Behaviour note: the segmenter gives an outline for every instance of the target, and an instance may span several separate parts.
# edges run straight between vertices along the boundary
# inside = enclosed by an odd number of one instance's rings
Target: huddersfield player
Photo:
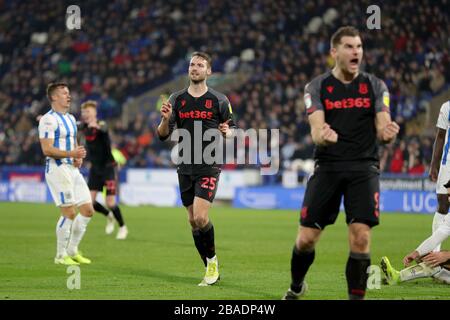
[[[89,175],[88,183],[95,211],[102,213],[107,217],[107,224],[105,230],[107,234],[111,234],[114,230],[114,218],[118,222],[119,228],[116,238],[120,240],[126,239],[128,233],[128,229],[125,223],[119,207],[116,202],[117,185],[118,187],[116,169],[117,165],[112,154],[111,145],[108,129],[105,122],[97,120],[97,102],[90,100],[85,102],[81,105],[82,123],[81,128],[86,141],[88,159],[90,160],[91,164]],[[97,193],[102,191],[104,186],[106,187],[106,201],[107,209],[98,202],[96,200]]]
[[[450,252],[446,251],[436,251],[436,247],[440,249],[440,245],[450,236],[450,215],[445,215],[443,221],[433,233],[430,237],[425,240],[413,251],[404,257],[403,262],[406,268],[399,271],[393,268],[388,258],[384,256],[381,261],[381,267],[386,277],[388,284],[394,284],[418,278],[428,277],[432,277],[441,282],[450,284]],[[443,186],[450,197],[450,180]],[[417,265],[409,266],[413,261],[417,261]]]
[[[449,201],[447,191],[443,184],[447,183],[450,179],[450,154],[449,156],[450,148],[449,130],[450,124],[450,101],[446,101],[441,107],[439,116],[436,124],[437,130],[433,148],[433,152],[429,175],[431,181],[436,182],[436,192],[438,203],[437,211],[435,212],[432,224],[432,231],[433,233],[443,224],[449,209]],[[440,244],[433,250],[438,251],[440,250]]]
[[[416,260],[417,264],[405,268],[401,270],[396,270],[391,264],[387,257],[382,257],[380,265],[386,278],[387,284],[392,285],[420,278],[424,278],[431,277],[440,283],[450,284],[450,251],[434,251],[420,258],[411,258],[416,254],[413,252],[404,258],[408,261],[407,266],[411,261]]]
[[[370,240],[371,228],[379,224],[379,163],[377,142],[388,143],[394,140],[399,130],[399,126],[391,120],[389,109],[389,94],[385,84],[380,79],[359,70],[363,55],[362,41],[358,30],[352,27],[342,27],[332,36],[330,53],[335,61],[335,68],[313,79],[305,88],[305,102],[315,148],[315,170],[308,182],[301,211],[300,225],[291,260],[291,285],[283,298],[289,300],[297,299],[305,293],[307,286],[305,276],[315,257],[315,246],[322,232],[326,226],[334,223],[338,215],[342,197],[343,198],[349,234],[350,251],[345,271],[347,282],[349,299],[364,299],[368,275],[366,270],[370,265]]]
[[[223,136],[228,137],[232,136],[231,128],[235,127],[232,114],[231,106],[226,96],[208,87],[205,80],[211,73],[211,57],[204,52],[194,52],[191,59],[188,72],[190,83],[188,88],[175,93],[170,96],[168,101],[162,104],[161,111],[162,120],[158,127],[157,132],[162,141],[169,137],[176,126],[189,132],[191,144],[191,158],[189,163],[181,163],[177,169],[182,203],[187,208],[189,222],[191,226],[195,245],[206,267],[206,273],[199,286],[213,285],[219,278],[218,262],[215,251],[214,228],[208,216],[208,212],[217,190],[220,172],[220,167],[217,163],[207,164],[201,156],[201,163],[195,163],[194,144],[201,146],[203,152],[207,144],[202,138],[194,135],[194,128],[199,125],[203,132],[209,129],[219,129]]]
[[[56,226],[57,246],[57,252],[54,262],[58,264],[68,265],[91,264],[90,260],[82,256],[78,250],[78,246],[84,235],[88,224],[94,212],[88,187],[78,168],[82,165],[82,160],[86,155],[86,151],[83,146],[77,146],[77,131],[75,117],[68,112],[71,98],[67,84],[59,82],[49,84],[47,88],[47,96],[51,104],[51,110],[39,119],[39,136],[42,149],[46,159],[45,179],[56,205],[60,208],[61,214]],[[81,212],[76,216],[76,207]]]

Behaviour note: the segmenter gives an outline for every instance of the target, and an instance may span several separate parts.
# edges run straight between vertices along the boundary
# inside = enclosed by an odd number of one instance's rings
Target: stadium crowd
[[[405,124],[427,110],[429,99],[450,85],[450,62],[446,0],[405,1],[382,4],[382,25],[380,30],[366,30],[366,9],[371,3],[367,0],[356,3],[333,0],[279,0],[243,0],[238,2],[215,0],[181,1],[133,1],[113,0],[106,2],[95,0],[81,4],[82,30],[67,31],[65,27],[65,12],[70,2],[0,1],[0,165],[40,165],[44,163],[38,140],[36,116],[46,112],[49,106],[45,96],[46,84],[56,79],[66,81],[71,88],[73,112],[78,115],[80,102],[90,99],[99,101],[99,114],[110,123],[115,145],[127,157],[127,166],[146,167],[165,167],[171,165],[169,147],[153,137],[160,115],[156,109],[144,115],[140,114],[127,125],[119,117],[126,100],[186,72],[189,54],[197,49],[213,53],[213,71],[222,73],[243,72],[250,74],[249,80],[227,92],[240,128],[280,128],[280,160],[283,167],[289,168],[295,159],[311,159],[313,147],[303,101],[303,88],[309,80],[333,66],[329,54],[329,35],[340,25],[360,26],[365,50],[364,69],[384,80],[390,89],[392,117],[403,127],[396,144],[380,148],[382,171],[397,173],[424,174],[430,162],[433,136],[405,135]]]

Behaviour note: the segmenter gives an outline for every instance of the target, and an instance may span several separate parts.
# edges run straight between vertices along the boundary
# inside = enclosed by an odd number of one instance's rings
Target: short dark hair
[[[359,30],[352,26],[343,26],[345,27],[341,27],[332,35],[331,40],[331,47],[334,48],[338,46],[340,44],[342,37],[346,36],[355,37],[359,36],[361,39],[361,36],[359,32]]]
[[[68,87],[67,83],[63,82],[53,82],[48,84],[46,92],[48,100],[51,102],[52,102],[52,98],[51,97],[56,89],[63,87]]]
[[[209,68],[211,68],[212,63],[212,59],[210,55],[205,52],[195,51],[197,52],[193,52],[191,56],[191,59],[196,56],[200,57],[206,60]]]

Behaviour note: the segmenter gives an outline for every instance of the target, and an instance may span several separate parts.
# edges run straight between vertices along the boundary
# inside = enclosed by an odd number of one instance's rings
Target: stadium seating
[[[245,0],[239,1],[203,0],[198,2],[150,1],[109,1],[106,6],[103,1],[93,0],[81,6],[82,23],[81,30],[66,31],[65,26],[65,10],[69,1],[41,2],[0,1],[0,154],[0,165],[42,165],[43,161],[38,142],[36,116],[47,111],[49,104],[45,97],[45,84],[56,79],[67,81],[72,89],[73,110],[77,115],[81,101],[92,99],[99,101],[100,116],[109,120],[116,144],[128,159],[127,165],[137,167],[166,167],[171,165],[168,147],[152,137],[160,116],[156,110],[125,123],[119,119],[126,101],[186,72],[189,53],[195,50],[205,50],[213,55],[213,71],[222,73],[245,72],[251,74],[247,83],[228,92],[240,128],[281,128],[280,154],[285,168],[289,168],[294,160],[312,158],[312,148],[303,100],[303,88],[308,81],[332,66],[328,54],[330,34],[339,26],[349,24],[361,27],[365,49],[365,69],[383,79],[390,88],[393,117],[404,127],[411,120],[426,111],[430,98],[448,88],[450,81],[449,55],[445,35],[445,1],[406,1],[382,4],[382,29],[369,31],[365,27],[367,0],[356,3],[333,1]],[[403,149],[401,160],[401,173],[422,174],[429,164],[432,145],[431,136],[408,136],[403,129],[399,141],[417,140],[422,147],[417,150]],[[392,162],[401,141],[395,145],[380,149],[383,171],[392,171]]]

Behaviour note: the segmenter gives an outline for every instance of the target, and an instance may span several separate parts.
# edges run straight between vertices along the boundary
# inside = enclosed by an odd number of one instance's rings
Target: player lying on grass
[[[405,268],[399,271],[393,268],[388,258],[384,256],[381,261],[381,267],[386,278],[388,284],[395,284],[415,279],[431,277],[440,282],[450,284],[450,251],[441,251],[439,252],[432,252],[419,259],[417,264]],[[404,262],[407,258],[408,261],[411,254],[405,257]]]
[[[450,272],[446,269],[450,269],[450,252],[446,251],[440,252],[431,252],[450,236],[450,216],[446,215],[442,224],[434,231],[432,235],[420,244],[419,247],[404,257],[403,261],[406,268],[400,271],[395,270],[391,265],[387,257],[383,257],[381,261],[381,267],[386,277],[389,284],[398,283],[414,279],[426,277],[433,277],[438,280],[445,283],[450,284]],[[448,189],[446,190],[450,196],[450,181],[443,186]],[[416,261],[418,265],[409,266],[412,261]]]

